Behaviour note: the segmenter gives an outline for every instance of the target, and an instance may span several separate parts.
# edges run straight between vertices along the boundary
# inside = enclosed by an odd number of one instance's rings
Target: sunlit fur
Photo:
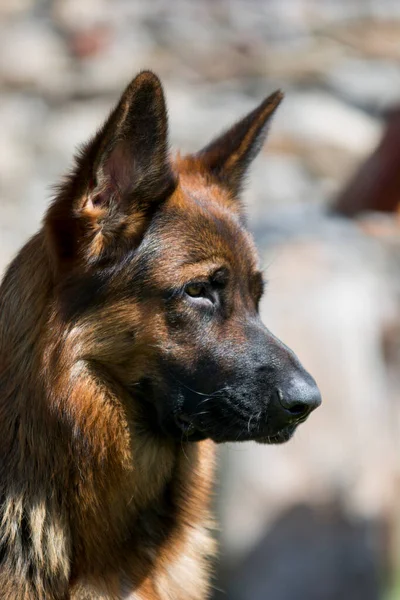
[[[192,254],[203,257],[207,269],[226,260],[239,282],[258,270],[253,243],[245,228],[237,195],[245,168],[264,140],[266,124],[281,97],[277,93],[202,154],[172,160],[168,154],[166,115],[161,85],[153,73],[143,72],[130,84],[112,115],[94,139],[80,153],[74,170],[63,182],[38,234],[31,239],[10,265],[0,289],[0,595],[3,600],[68,600],[133,598],[143,600],[203,600],[208,596],[210,563],[215,552],[209,508],[213,471],[213,441],[186,443],[147,427],[145,401],[138,391],[144,378],[163,388],[158,359],[161,348],[189,370],[196,359],[197,333],[181,342],[172,336],[156,292],[168,284],[183,285],[196,273]],[[259,301],[247,287],[238,297],[236,311]],[[239,327],[229,335],[239,343],[243,334]],[[154,264],[153,254],[161,253]]]

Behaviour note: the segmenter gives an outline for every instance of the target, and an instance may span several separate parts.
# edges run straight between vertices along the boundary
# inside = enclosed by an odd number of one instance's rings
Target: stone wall
[[[376,600],[392,585],[388,573],[395,578],[398,561],[399,433],[400,320],[399,315],[399,217],[365,215],[352,222],[331,216],[327,209],[361,162],[373,151],[382,136],[384,111],[400,102],[400,3],[396,0],[141,0],[2,0],[0,4],[0,207],[0,273],[21,244],[37,229],[57,179],[69,168],[74,149],[95,131],[130,78],[140,69],[151,68],[163,78],[168,99],[173,147],[193,151],[277,88],[282,88],[287,96],[273,123],[268,143],[254,166],[246,194],[250,222],[256,236],[269,283],[262,310],[265,323],[298,353],[321,387],[324,403],[286,447],[226,446],[221,455],[221,482],[217,505],[222,525],[222,559],[217,587],[223,587],[231,600],[311,600],[355,600],[360,597]]]

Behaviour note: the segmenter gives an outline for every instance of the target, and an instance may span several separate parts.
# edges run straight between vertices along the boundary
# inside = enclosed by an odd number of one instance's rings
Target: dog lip
[[[185,423],[191,423],[191,420],[189,416],[184,413],[181,413],[176,417]]]
[[[186,435],[190,435],[196,432],[197,428],[194,425],[192,421],[189,416],[184,413],[178,413],[177,415],[176,413],[174,419],[176,424],[182,432],[186,434]]]
[[[260,436],[260,437],[255,439],[256,443],[267,444],[279,444],[287,442],[292,436],[295,430],[298,423],[294,424],[296,425],[291,425],[287,426],[282,429],[271,435]]]

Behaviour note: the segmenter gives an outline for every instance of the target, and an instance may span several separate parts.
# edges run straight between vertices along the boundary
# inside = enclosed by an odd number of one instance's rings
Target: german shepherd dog
[[[132,81],[102,128],[77,156],[74,169],[61,185],[39,232],[27,243],[9,267],[0,289],[0,595],[3,600],[75,600],[132,598],[138,600],[204,600],[209,594],[209,562],[214,553],[209,506],[215,444],[228,441],[285,442],[320,402],[317,386],[293,353],[262,324],[257,310],[264,287],[254,245],[247,229],[239,195],[248,166],[262,146],[270,119],[282,97],[278,91],[197,154],[171,159],[168,152],[166,107],[161,83],[153,73],[145,71]]]

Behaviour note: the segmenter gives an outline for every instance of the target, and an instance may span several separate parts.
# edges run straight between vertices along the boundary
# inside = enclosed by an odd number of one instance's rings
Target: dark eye
[[[195,298],[202,297],[207,297],[207,289],[205,284],[203,283],[190,283],[192,284],[188,284],[185,288],[185,293],[191,297]]]
[[[187,300],[194,306],[198,308],[210,309],[216,307],[219,302],[219,297],[218,293],[209,282],[192,282],[194,283],[189,283],[185,286],[184,290]]]

